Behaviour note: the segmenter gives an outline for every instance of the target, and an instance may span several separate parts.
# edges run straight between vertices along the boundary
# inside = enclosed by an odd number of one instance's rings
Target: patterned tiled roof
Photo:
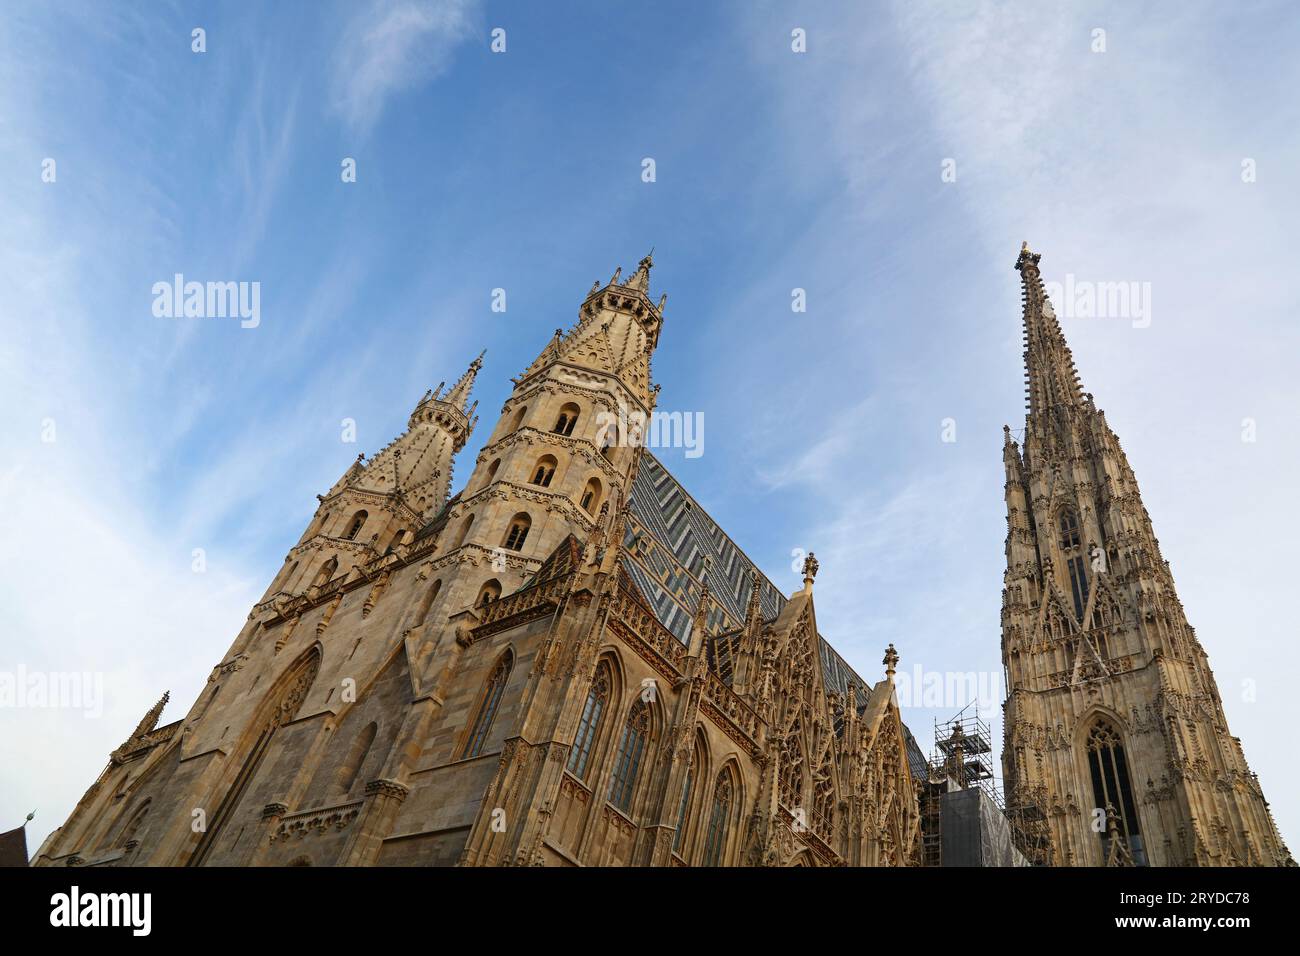
[[[648,600],[660,622],[684,644],[689,644],[693,614],[698,604],[703,578],[707,575],[713,605],[708,622],[710,631],[717,635],[710,650],[713,666],[725,677],[729,674],[730,644],[728,634],[743,624],[755,573],[760,577],[763,618],[775,619],[788,599],[747,557],[650,451],[644,451],[632,491],[624,544],[633,559],[626,563],[629,574]],[[824,682],[828,691],[842,695],[851,681],[861,690],[873,686],[861,678],[819,634]]]

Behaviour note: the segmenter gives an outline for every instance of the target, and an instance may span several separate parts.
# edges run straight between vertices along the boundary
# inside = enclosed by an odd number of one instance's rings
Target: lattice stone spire
[[[1230,865],[1250,858],[1280,865],[1289,859],[1258,784],[1229,728],[1206,654],[1189,626],[1127,458],[1090,394],[1082,392],[1072,356],[1039,276],[1039,256],[1025,244],[1015,262],[1023,283],[1027,413],[1023,448],[1003,429],[1007,534],[1002,615],[1002,654],[1008,680],[1003,757],[1010,820],[1023,850],[1034,862],[1096,866],[1122,859],[1141,865]],[[1096,813],[1108,819],[1104,832],[1091,827]]]
[[[1084,396],[1071,352],[1066,342],[1052,304],[1043,286],[1038,266],[1041,256],[1029,250],[1027,241],[1022,247],[1014,267],[1021,273],[1023,302],[1024,356],[1029,425],[1033,431],[1049,430],[1049,425],[1062,423],[1070,411],[1082,405]]]

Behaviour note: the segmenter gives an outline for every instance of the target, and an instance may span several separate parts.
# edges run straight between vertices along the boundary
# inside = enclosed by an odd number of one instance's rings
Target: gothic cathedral
[[[813,588],[818,562],[809,554],[801,588],[787,595],[768,580],[646,447],[640,433],[657,405],[650,363],[661,334],[666,297],[651,298],[649,255],[631,275],[593,284],[568,332],[559,330],[518,378],[464,486],[452,495],[452,464],[478,423],[471,395],[482,355],[451,388],[426,392],[400,436],[368,460],[361,455],[333,486],[185,717],[159,727],[165,696],[147,714],[34,861],[37,865],[403,865],[906,866],[922,862],[919,794],[935,776],[901,717],[894,682],[898,653],[886,648],[879,680],[860,677],[818,632]],[[1038,272],[1039,255],[1021,250],[1029,402],[1023,450],[1005,435],[1007,533],[1002,648],[1008,688],[1003,755],[1010,829],[1021,852],[1038,865],[1276,865],[1291,862],[1237,740],[1231,737],[1205,654],[1186,622],[1124,453],[1078,378]]]
[[[879,680],[856,674],[818,633],[813,594],[816,560],[809,554],[802,588],[787,596],[767,579],[638,439],[659,394],[650,376],[667,297],[651,298],[648,255],[631,275],[592,285],[573,327],[555,335],[518,379],[462,490],[450,497],[453,458],[476,428],[471,393],[482,355],[452,387],[425,394],[403,434],[369,460],[360,457],[321,498],[316,514],[186,716],[158,727],[166,697],[150,710],[34,862],[43,865],[861,865],[909,865],[919,858],[916,777],[926,761],[901,719],[893,682],[898,655],[888,647]]]
[[[1009,816],[1022,847],[1034,863],[1074,866],[1127,865],[1188,866],[1284,865],[1290,862],[1256,777],[1249,771],[1239,740],[1231,736],[1206,653],[1187,623],[1128,460],[1091,395],[1082,391],[1072,357],[1039,276],[1039,256],[1025,246],[1016,263],[1023,282],[1024,352],[1028,406],[1022,450],[1005,430],[1007,534],[1002,616],[1002,652],[1006,675],[1003,764]]]

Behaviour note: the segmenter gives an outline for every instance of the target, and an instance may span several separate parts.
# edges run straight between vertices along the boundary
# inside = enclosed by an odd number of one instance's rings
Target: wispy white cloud
[[[455,49],[472,35],[479,7],[477,0],[445,0],[441,2],[420,2],[416,0],[377,0],[366,5],[345,27],[333,62],[333,106],[354,129],[367,132],[380,117],[391,96],[429,81],[449,68]]]

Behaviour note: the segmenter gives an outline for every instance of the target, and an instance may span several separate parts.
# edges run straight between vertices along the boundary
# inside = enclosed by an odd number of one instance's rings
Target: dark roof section
[[[25,825],[16,829],[0,834],[0,867],[28,867],[28,858],[25,835]]]
[[[569,534],[535,572],[518,590],[522,590],[567,574],[580,567],[583,549],[573,534]]]
[[[905,723],[902,723],[909,766],[913,780],[924,781],[928,779],[928,764],[926,756],[918,744],[910,730]]]
[[[730,680],[732,642],[744,622],[755,573],[760,576],[763,619],[774,620],[788,601],[780,589],[770,581],[650,452],[644,450],[632,490],[624,546],[633,558],[626,563],[630,575],[654,609],[656,616],[682,643],[687,645],[705,574],[714,604],[707,623],[715,636],[709,646],[710,662],[724,680]],[[824,683],[828,692],[844,695],[849,683],[856,684],[860,701],[874,684],[864,681],[822,637],[820,645]]]

